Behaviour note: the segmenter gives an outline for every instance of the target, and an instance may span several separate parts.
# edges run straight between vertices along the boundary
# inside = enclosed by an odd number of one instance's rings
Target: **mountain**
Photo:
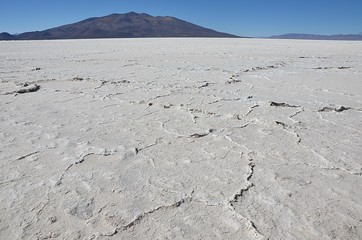
[[[6,32],[2,32],[1,34],[0,32],[0,40],[12,40],[14,36]]]
[[[341,35],[343,34],[337,35],[323,35],[305,34],[301,34],[291,33],[293,34],[288,34],[273,36],[272,36],[268,38],[279,39],[300,39],[319,40],[362,40],[362,35],[360,34],[355,34]]]
[[[7,33],[1,33],[0,40],[32,40],[55,39],[77,39],[100,38],[136,38],[159,37],[219,37],[224,38],[239,37],[230,34],[219,32],[196,25],[173,17],[156,17],[143,13],[130,12],[125,14],[113,14],[102,17],[94,17],[75,23],[49,29],[42,31],[28,32],[16,35],[11,35]]]

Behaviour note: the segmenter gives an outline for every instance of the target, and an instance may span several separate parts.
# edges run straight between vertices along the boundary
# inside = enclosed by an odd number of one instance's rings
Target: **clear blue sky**
[[[82,20],[86,18],[107,15],[113,13],[125,13],[130,11],[141,12],[159,16],[173,16],[209,28],[238,35],[251,36],[267,36],[288,33],[338,34],[357,33],[362,33],[362,0],[230,0],[100,0],[0,0],[0,32],[19,33],[27,31],[43,30],[54,27]]]

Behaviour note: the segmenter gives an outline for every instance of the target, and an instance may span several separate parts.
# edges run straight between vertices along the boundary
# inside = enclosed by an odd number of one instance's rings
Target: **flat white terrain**
[[[362,239],[362,42],[307,41],[240,39],[112,39],[108,40],[80,40],[0,42],[0,239],[260,239]]]

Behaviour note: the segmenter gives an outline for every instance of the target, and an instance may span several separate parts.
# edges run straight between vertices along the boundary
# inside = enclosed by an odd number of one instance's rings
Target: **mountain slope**
[[[5,32],[0,37],[0,39],[7,40],[11,39],[24,40],[57,39],[74,39],[97,38],[131,38],[154,37],[238,37],[233,35],[219,32],[196,25],[173,17],[156,17],[143,13],[130,12],[125,14],[113,14],[103,17],[90,18],[79,22],[45,30],[44,31],[28,32],[17,35],[12,35],[8,36]]]

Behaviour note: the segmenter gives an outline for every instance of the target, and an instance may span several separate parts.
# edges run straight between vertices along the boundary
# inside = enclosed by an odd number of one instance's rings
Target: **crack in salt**
[[[252,151],[247,154],[249,158],[249,165],[248,163],[249,168],[249,172],[246,177],[247,182],[246,186],[237,190],[228,200],[226,204],[226,206],[232,213],[234,215],[239,219],[246,222],[249,229],[250,230],[254,232],[255,237],[260,238],[264,238],[264,237],[258,230],[253,221],[252,221],[248,219],[244,216],[237,212],[234,206],[235,203],[238,202],[245,192],[251,189],[254,185],[250,180],[254,173],[254,169],[255,165],[253,160],[250,156],[251,153],[252,155]]]
[[[243,116],[246,117],[247,116],[256,108],[260,106],[257,104],[254,105],[250,107],[249,108],[248,112]]]
[[[72,163],[68,165],[64,171],[61,174],[57,182],[56,181],[56,185],[60,185],[61,184],[65,174],[73,167],[78,164],[80,164],[84,162],[86,157],[91,155],[95,155],[106,156],[113,155],[119,152],[116,150],[109,150],[103,149],[103,151],[99,152],[90,152],[82,155],[79,159]],[[132,148],[130,149],[126,149],[132,151],[132,156],[136,155],[139,151],[137,148]]]
[[[112,232],[106,233],[102,233],[98,236],[107,236],[111,237],[121,232],[129,230],[129,229],[134,227],[138,224],[142,222],[146,217],[158,211],[168,209],[172,209],[180,207],[183,203],[192,201],[192,196],[193,190],[190,194],[176,202],[170,205],[163,205],[150,210],[146,212],[143,212],[137,216],[127,224],[120,227],[115,228]]]
[[[33,155],[39,153],[39,150],[32,152],[28,154],[18,157],[16,160],[21,160]]]
[[[273,101],[268,105],[276,107],[281,107],[294,108],[298,108],[301,106],[296,105],[292,105],[287,103],[281,102],[273,102]]]
[[[292,133],[296,136],[297,140],[297,144],[299,144],[301,141],[302,140],[298,133],[288,125],[284,123],[279,121],[275,121],[276,124],[282,126],[283,130],[284,130],[288,132]]]

